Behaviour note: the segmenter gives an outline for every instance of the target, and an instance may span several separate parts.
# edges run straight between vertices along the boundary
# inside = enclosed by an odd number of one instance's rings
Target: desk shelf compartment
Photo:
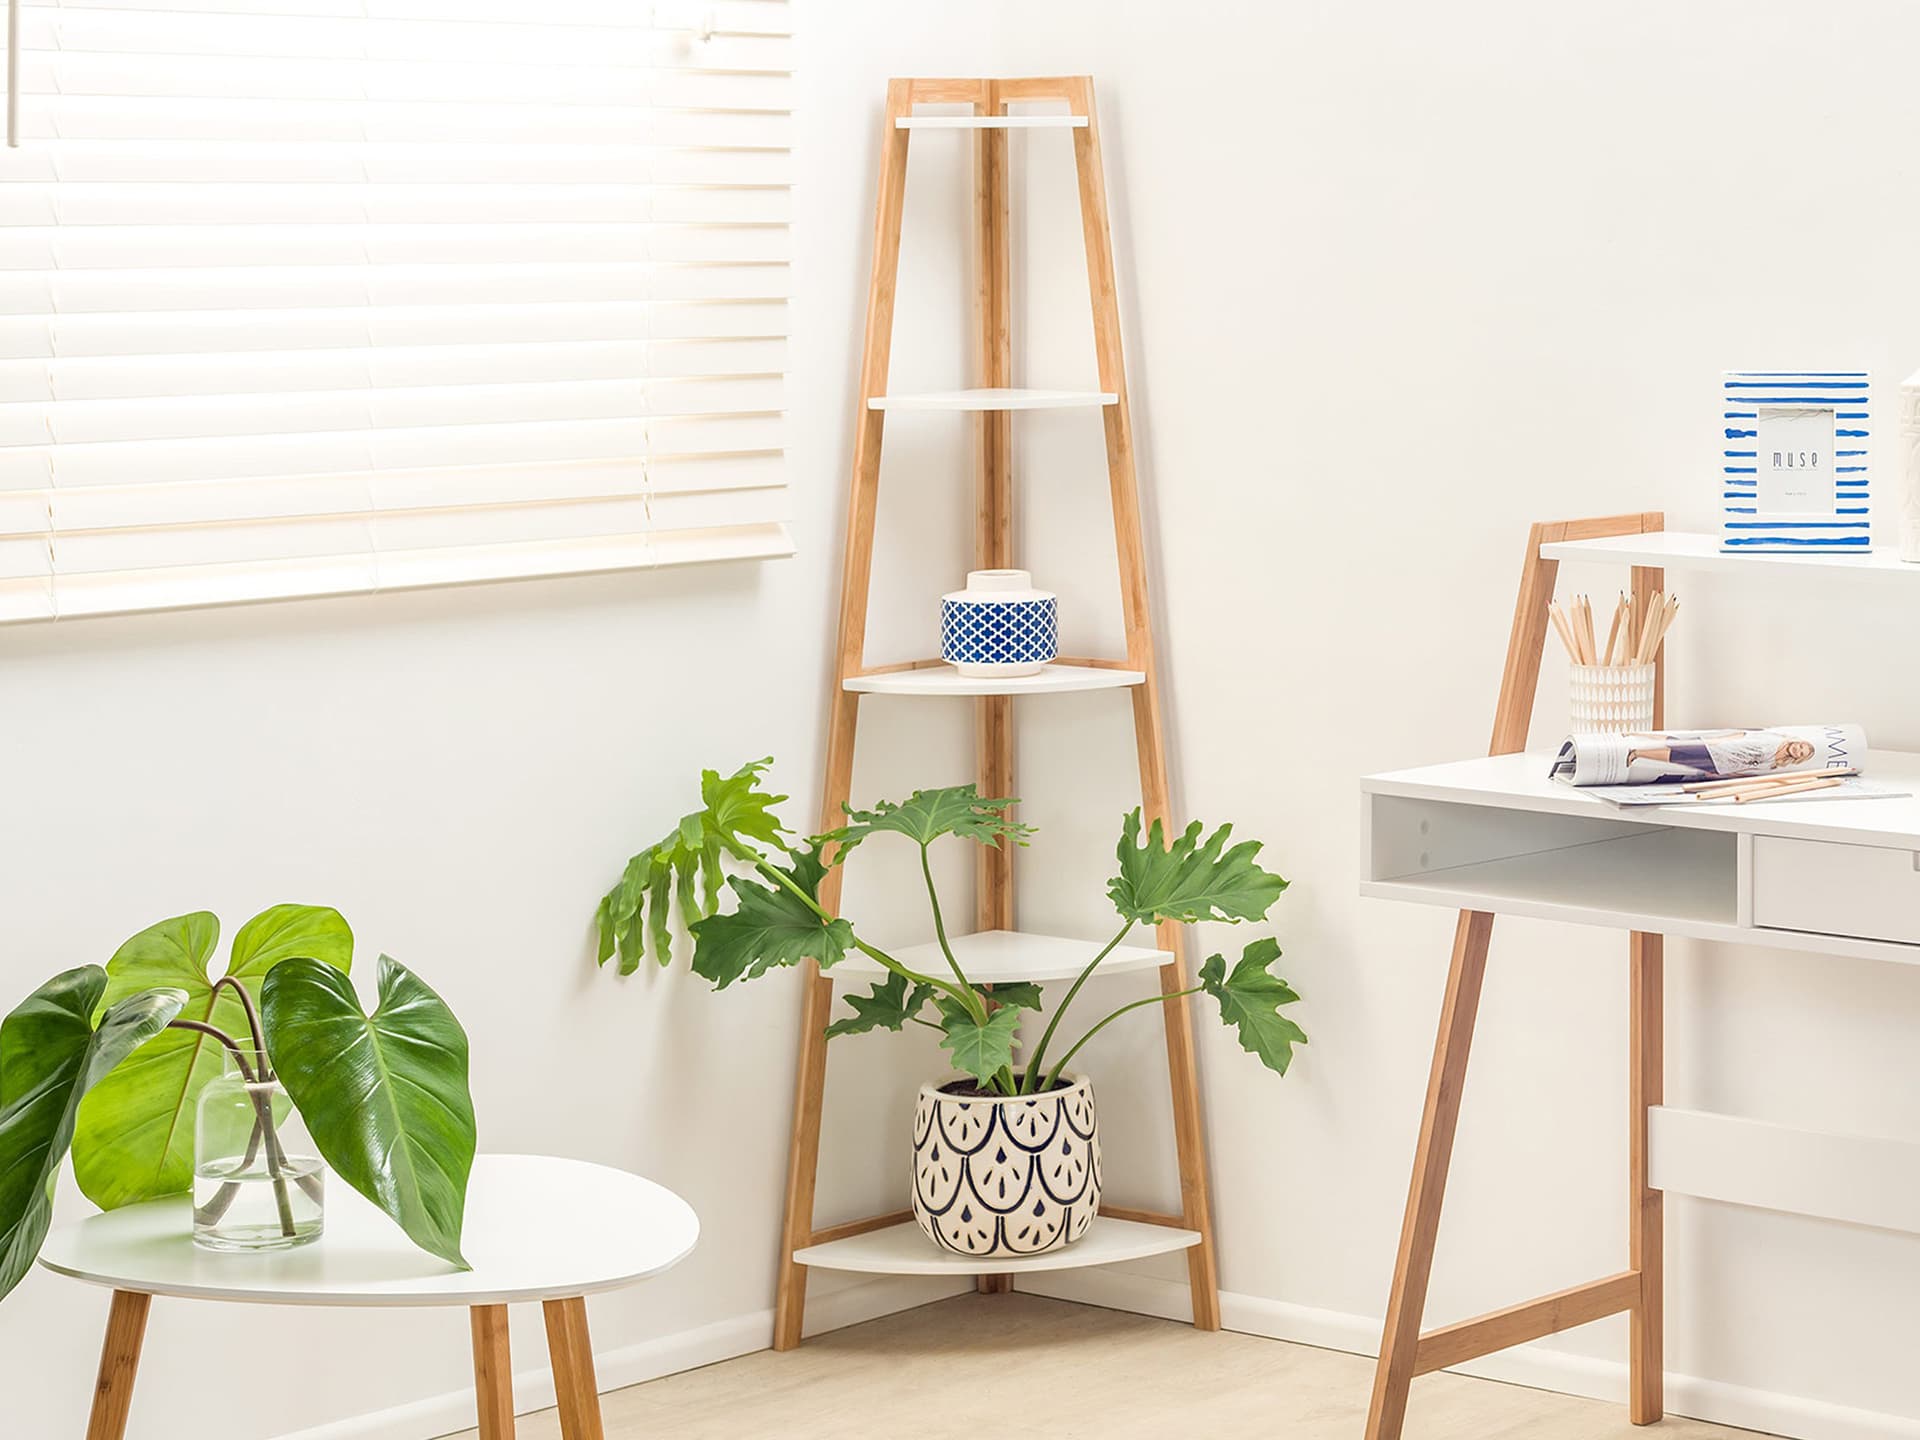
[[[1738,924],[1739,840],[1731,833],[1662,826],[1601,816],[1571,816],[1384,795],[1369,796],[1365,894],[1388,898],[1618,928],[1723,937]]]

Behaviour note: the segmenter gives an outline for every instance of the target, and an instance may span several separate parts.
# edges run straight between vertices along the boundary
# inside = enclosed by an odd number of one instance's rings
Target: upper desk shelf
[[[989,387],[937,392],[872,396],[868,401],[869,408],[883,411],[898,410],[973,412],[1107,407],[1118,403],[1118,394],[1109,392]]]
[[[1920,564],[1903,563],[1892,548],[1851,555],[1832,554],[1792,555],[1773,553],[1722,553],[1717,534],[1659,531],[1605,538],[1544,543],[1540,548],[1541,558],[1564,562],[1611,563],[1664,568],[1670,570],[1721,570],[1733,573],[1774,573],[1799,570],[1825,578],[1848,574],[1884,579],[1901,576],[1920,582]]]
[[[1003,115],[907,115],[896,117],[895,124],[898,129],[990,130],[1001,129],[1085,128],[1089,122],[1086,116],[1066,114]]]

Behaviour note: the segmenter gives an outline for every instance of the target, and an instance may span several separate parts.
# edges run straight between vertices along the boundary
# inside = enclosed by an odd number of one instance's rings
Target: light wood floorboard
[[[1031,1432],[1059,1440],[1163,1440],[1184,1436],[1354,1440],[1362,1432],[1374,1366],[1364,1357],[1231,1333],[1205,1334],[1157,1319],[1017,1294],[963,1296],[811,1339],[794,1353],[762,1352],[608,1394],[604,1398],[607,1440],[847,1440],[851,1437],[978,1440],[981,1434]],[[1418,1379],[1405,1440],[1751,1440],[1751,1433],[1675,1418],[1648,1429],[1630,1426],[1624,1407],[1447,1374]],[[518,1440],[558,1440],[558,1423],[550,1410],[521,1419]]]

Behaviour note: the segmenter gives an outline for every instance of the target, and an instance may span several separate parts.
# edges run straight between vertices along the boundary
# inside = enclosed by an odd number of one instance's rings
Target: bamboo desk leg
[[[1662,1101],[1663,1027],[1663,941],[1660,935],[1632,932],[1629,944],[1630,1000],[1629,1271],[1423,1334],[1421,1326],[1493,921],[1490,912],[1460,912],[1365,1433],[1366,1440],[1401,1440],[1414,1377],[1624,1310],[1630,1314],[1630,1421],[1640,1426],[1662,1417],[1663,1200],[1648,1184],[1648,1110]],[[1547,543],[1662,531],[1664,516],[1646,513],[1534,525],[1529,533],[1489,752],[1497,756],[1525,750],[1558,564],[1540,554]],[[1633,567],[1632,590],[1643,599],[1663,586],[1664,572],[1656,567]],[[1664,647],[1656,657],[1654,726],[1664,726]]]

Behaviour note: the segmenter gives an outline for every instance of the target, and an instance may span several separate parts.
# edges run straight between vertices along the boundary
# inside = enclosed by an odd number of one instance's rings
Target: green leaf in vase
[[[92,1090],[82,1105],[73,1145],[75,1175],[85,1196],[105,1210],[191,1189],[194,1110],[201,1090],[223,1070],[220,1044],[198,1032],[175,1030],[166,1032]],[[158,922],[127,940],[107,964],[106,1005],[158,986],[179,989],[187,996],[182,1018],[208,1023],[247,1045],[248,1020],[240,1000],[225,986],[217,994],[207,969],[218,944],[220,925],[213,913],[197,912]],[[263,977],[289,957],[307,957],[344,971],[351,965],[353,934],[341,914],[329,907],[282,904],[253,917],[236,934],[226,970],[258,1003]]]
[[[0,1298],[11,1292],[32,1265],[50,1226],[54,1181],[72,1142],[83,1098],[124,1061],[158,1035],[187,1002],[188,996],[178,988],[158,988],[126,996],[105,1007],[96,1026],[93,1018],[109,988],[109,975],[97,965],[72,969],[50,980],[0,1022]]]
[[[469,1268],[460,1250],[466,1191],[476,1147],[476,1125],[468,1081],[468,1038],[452,1012],[435,992],[399,962],[381,955],[376,1010],[365,1014],[347,974],[315,960],[291,959],[270,970],[264,983],[263,1010],[270,1059],[329,1168],[396,1221],[417,1246],[463,1269]]]

